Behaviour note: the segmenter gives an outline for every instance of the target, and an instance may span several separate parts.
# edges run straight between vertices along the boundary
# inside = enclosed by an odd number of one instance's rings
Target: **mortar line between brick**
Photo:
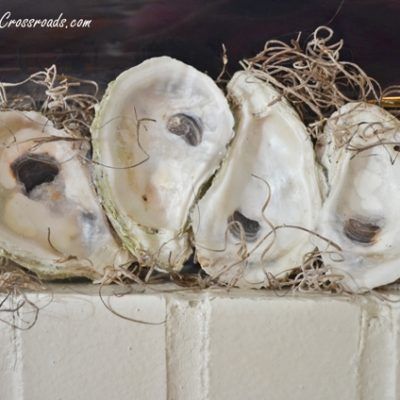
[[[174,326],[173,322],[171,323],[171,319],[174,319],[172,308],[173,301],[169,295],[165,295],[165,310],[166,314],[165,319],[165,354],[166,376],[165,375],[166,383],[166,400],[174,400],[173,393],[174,392],[171,386],[171,372],[170,361],[173,356],[172,351],[173,342],[171,339],[171,325]]]
[[[368,321],[368,315],[367,311],[364,306],[365,305],[360,304],[361,310],[359,322],[359,338],[358,342],[357,363],[356,380],[356,392],[358,400],[363,400],[363,381],[365,378],[363,372],[364,365],[365,361],[364,355],[366,336],[368,333],[367,327]]]
[[[193,298],[186,298],[182,296],[167,295],[166,310],[167,314],[166,321],[166,358],[167,400],[187,400],[187,393],[191,391],[191,399],[202,400],[208,400],[208,387],[209,383],[208,374],[208,368],[210,303],[207,296],[201,296],[195,299],[193,304]],[[191,357],[198,359],[197,364]],[[189,365],[193,365],[191,369],[187,369]]]
[[[392,326],[392,331],[391,340],[393,347],[392,360],[393,372],[392,376],[393,382],[393,399],[400,399],[400,383],[398,377],[400,373],[400,332],[399,327],[400,317],[399,308],[394,306],[390,307],[390,319]]]
[[[13,379],[13,394],[14,400],[24,400],[24,391],[23,368],[23,351],[22,334],[21,330],[15,327],[11,327],[12,343],[12,347],[13,357],[10,358],[10,362],[14,362],[13,363],[12,367],[13,371],[12,375]]]
[[[210,331],[211,309],[211,301],[208,293],[202,300],[201,305],[202,313],[201,340],[202,363],[201,368],[201,400],[210,400],[210,373],[209,369],[210,353]]]

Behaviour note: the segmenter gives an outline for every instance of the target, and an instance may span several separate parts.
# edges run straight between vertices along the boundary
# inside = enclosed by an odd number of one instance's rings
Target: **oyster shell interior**
[[[394,116],[377,106],[365,103],[351,103],[344,106],[328,120],[322,141],[319,146],[321,161],[325,168],[328,182],[328,192],[319,218],[318,231],[324,236],[335,243],[341,250],[336,249],[324,242],[319,244],[325,264],[330,267],[333,273],[343,273],[344,277],[343,284],[352,291],[363,291],[392,282],[400,277],[400,226],[398,222],[400,218],[400,123]]]
[[[62,278],[70,276],[83,276],[95,278],[101,275],[105,267],[126,259],[112,234],[92,186],[88,169],[79,158],[81,141],[70,141],[65,132],[55,129],[45,117],[35,112],[6,111],[0,113],[0,247],[2,254],[25,267],[34,271],[43,277],[54,278]]]
[[[300,228],[314,229],[320,206],[320,196],[313,148],[305,127],[291,106],[269,85],[259,80],[247,72],[237,72],[228,85],[228,93],[235,107],[236,135],[227,157],[209,189],[193,211],[193,228],[197,259],[205,270],[212,276],[244,286],[268,286],[267,271],[277,276],[302,263],[303,256],[312,248],[308,233]]]
[[[179,268],[192,252],[188,237],[189,213],[203,185],[218,167],[226,151],[227,146],[233,135],[233,118],[224,95],[210,78],[192,67],[169,57],[159,57],[147,61],[122,73],[109,87],[102,101],[92,127],[95,160],[99,163],[96,170],[98,188],[111,222],[127,247],[144,263],[152,263],[165,268]]]

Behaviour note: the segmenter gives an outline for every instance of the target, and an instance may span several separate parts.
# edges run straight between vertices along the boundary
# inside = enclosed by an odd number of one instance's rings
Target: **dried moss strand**
[[[250,72],[256,77],[273,85],[290,101],[299,113],[310,125],[310,131],[312,135],[318,137],[322,130],[323,124],[328,116],[347,102],[354,101],[378,100],[382,97],[380,85],[365,73],[357,64],[340,60],[343,44],[342,40],[333,42],[333,31],[330,27],[321,26],[314,31],[304,45],[302,45],[301,35],[287,43],[277,40],[267,41],[262,52],[258,53],[255,57],[244,60],[241,64],[244,69]]]
[[[74,136],[81,137],[90,135],[90,126],[94,117],[94,108],[97,103],[98,86],[96,82],[87,80],[82,80],[58,74],[56,66],[54,65],[44,70],[33,74],[26,79],[16,83],[10,83],[4,82],[0,83],[0,110],[7,110],[36,111],[40,112],[51,121],[57,129],[67,128],[67,133]],[[33,84],[38,90],[38,94],[35,90],[35,98],[43,97],[45,99],[39,105],[31,95],[15,93],[12,91],[29,84]],[[79,89],[83,93],[73,93]]]

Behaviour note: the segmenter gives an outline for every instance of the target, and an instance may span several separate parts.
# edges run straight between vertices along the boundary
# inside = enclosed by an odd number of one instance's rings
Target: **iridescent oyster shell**
[[[96,196],[90,177],[88,167],[82,163],[80,146],[83,142],[72,140],[64,131],[55,129],[50,121],[37,112],[5,111],[0,113],[0,253],[45,278],[63,278],[73,276],[81,276],[94,279],[103,275],[105,268],[128,260],[126,254],[115,239]]]
[[[190,225],[189,214],[204,185],[216,170],[225,154],[227,146],[233,135],[233,118],[226,99],[212,79],[190,66],[169,57],[160,57],[148,60],[139,65],[124,72],[110,85],[101,103],[92,126],[94,158],[98,164],[96,168],[96,182],[109,218],[128,249],[144,264],[165,268],[179,269],[192,251],[188,233]]]
[[[319,243],[325,265],[334,273],[343,274],[343,285],[352,291],[361,292],[392,282],[400,277],[400,226],[398,222],[400,218],[400,164],[399,160],[400,142],[400,122],[392,115],[378,106],[365,103],[351,103],[344,106],[331,116],[326,125],[323,137],[319,144],[319,154],[326,173],[328,188],[318,225],[319,233],[334,243],[335,247],[324,241]]]
[[[237,123],[236,134],[228,155],[213,181],[212,185],[193,211],[193,229],[197,260],[211,277],[242,286],[269,286],[269,276],[283,277],[287,271],[302,264],[304,255],[314,248],[307,230],[314,230],[320,206],[320,191],[313,147],[304,125],[294,110],[275,89],[246,72],[237,72],[228,85],[228,94],[233,104]]]

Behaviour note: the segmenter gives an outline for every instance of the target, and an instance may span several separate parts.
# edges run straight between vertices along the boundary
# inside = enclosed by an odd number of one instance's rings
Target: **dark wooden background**
[[[55,63],[62,72],[100,81],[103,86],[123,70],[149,57],[166,54],[176,57],[216,77],[220,69],[221,43],[226,45],[230,59],[229,69],[233,72],[239,59],[253,55],[261,49],[266,40],[271,38],[290,39],[300,30],[308,35],[317,25],[326,24],[333,17],[341,4],[340,0],[172,0],[112,0],[108,1],[90,0],[47,0],[43,1],[21,0],[0,0],[0,16],[6,11],[11,11],[14,18],[55,18],[62,12],[66,18],[86,18],[93,19],[91,29],[0,29],[0,80],[15,80],[27,74]],[[373,76],[386,85],[400,82],[400,0],[345,0],[330,26],[335,29],[337,36],[345,39],[345,58],[360,64]]]

